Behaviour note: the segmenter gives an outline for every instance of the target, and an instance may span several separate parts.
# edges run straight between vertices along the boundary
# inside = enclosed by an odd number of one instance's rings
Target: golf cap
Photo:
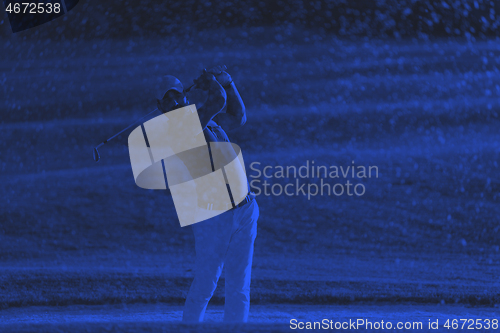
[[[184,89],[182,84],[180,80],[173,76],[169,75],[164,75],[161,79],[158,85],[156,86],[158,87],[157,98],[161,100],[168,91],[172,90],[176,91],[180,93],[183,93]]]

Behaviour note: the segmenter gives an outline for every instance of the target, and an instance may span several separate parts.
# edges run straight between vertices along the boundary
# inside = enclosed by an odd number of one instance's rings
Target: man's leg
[[[225,264],[226,269],[225,276],[225,300],[224,321],[239,322],[247,322],[250,304],[250,294],[251,272],[254,247],[254,243],[257,233],[257,222],[259,215],[259,209],[256,200],[253,201],[235,210],[233,218],[237,227],[231,238]]]
[[[195,277],[191,285],[185,304],[183,316],[183,321],[193,321],[197,322],[202,321],[209,301],[212,296],[223,268],[224,260],[228,247],[231,234],[233,213],[229,211],[205,221],[194,224],[192,228],[195,238],[196,261],[195,266]]]

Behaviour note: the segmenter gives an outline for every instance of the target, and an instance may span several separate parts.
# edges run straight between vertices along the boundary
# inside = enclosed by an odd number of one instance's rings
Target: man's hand
[[[205,91],[210,89],[210,85],[211,85],[213,81],[216,81],[215,76],[211,73],[207,72],[206,68],[203,72],[198,78],[194,80],[194,82],[198,88]]]
[[[215,76],[216,80],[225,88],[231,84],[232,80],[231,76],[226,72],[224,71],[228,68],[224,65],[220,66],[216,66],[206,71],[210,73]]]
[[[225,65],[217,66],[208,70],[207,72],[213,74],[216,79],[224,89],[227,95],[226,101],[227,103],[225,112],[217,114],[215,121],[220,125],[228,129],[233,129],[242,126],[246,121],[246,113],[244,104],[240,95],[230,75],[225,70],[227,69]]]
[[[226,107],[226,102],[227,96],[226,92],[219,82],[216,80],[214,75],[204,70],[202,74],[198,79],[194,80],[197,87],[202,90],[208,91],[208,96],[206,101],[200,109],[198,109],[198,113],[202,127],[204,130],[210,120],[219,113]]]

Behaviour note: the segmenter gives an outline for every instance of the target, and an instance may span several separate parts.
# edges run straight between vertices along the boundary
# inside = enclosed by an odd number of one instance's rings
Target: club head
[[[100,156],[96,147],[95,149],[94,147],[93,151],[93,155],[95,162],[98,162],[100,160]]]

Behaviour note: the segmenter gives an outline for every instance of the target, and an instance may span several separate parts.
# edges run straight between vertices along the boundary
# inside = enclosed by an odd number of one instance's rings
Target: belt
[[[209,210],[222,210],[226,211],[241,207],[250,202],[254,200],[255,196],[256,195],[252,192],[248,192],[246,196],[239,204],[235,205],[233,201],[231,204],[225,204],[203,203],[199,203],[198,206],[204,209]]]
[[[248,203],[254,200],[255,196],[255,194],[251,192],[249,192],[246,196],[243,201],[242,201],[237,205],[233,208],[238,208],[243,206]]]

